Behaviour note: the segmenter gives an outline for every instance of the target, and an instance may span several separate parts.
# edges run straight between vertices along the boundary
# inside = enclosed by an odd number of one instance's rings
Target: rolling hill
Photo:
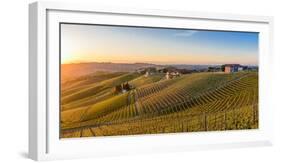
[[[171,79],[166,79],[164,73],[156,73],[148,76],[135,72],[99,72],[78,77],[68,82],[62,84],[61,101],[61,138],[73,137],[127,135],[136,134],[147,134],[179,132],[202,131],[244,129],[258,128],[258,76],[257,72],[241,72],[228,74],[219,72],[211,73],[199,73],[187,74]],[[131,89],[120,92],[116,92],[116,87],[125,83],[129,83]]]
[[[77,80],[75,79],[81,77],[85,76],[84,77],[97,72],[111,72],[109,73],[116,72],[133,72],[138,69],[143,68],[154,66],[156,66],[154,64],[142,63],[120,63],[102,62],[104,63],[96,62],[91,62],[87,63],[80,63],[62,64],[61,67],[61,81],[62,83],[67,82],[73,80]]]

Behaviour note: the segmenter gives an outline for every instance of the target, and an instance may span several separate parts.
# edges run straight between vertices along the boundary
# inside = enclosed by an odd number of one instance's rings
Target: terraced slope
[[[165,74],[163,73],[161,74],[155,74],[147,77],[143,75],[131,81],[130,83],[134,88],[141,87],[145,85],[157,82],[161,80],[165,79]]]
[[[102,101],[89,106],[83,106],[62,112],[62,128],[61,137],[73,137],[113,135],[119,135],[157,133],[200,131],[220,130],[241,129],[258,128],[258,75],[254,72],[243,72],[230,74],[218,73],[196,73],[182,76],[177,78],[165,80],[156,80],[153,82],[148,82],[144,84],[136,84],[134,89],[121,95],[114,96]],[[139,83],[138,80],[143,80],[142,76],[129,81]]]
[[[100,82],[91,82],[91,83],[80,86],[73,87],[72,89],[63,91],[61,95],[61,99],[62,109],[63,111],[76,108],[79,107],[92,105],[112,97],[114,96],[114,88],[115,86],[134,79],[140,76],[140,74],[136,73],[114,73],[114,75],[111,75],[107,76],[107,80],[104,80]],[[101,77],[104,78],[105,74]],[[83,81],[88,83],[89,81]],[[92,80],[90,77],[90,82]],[[112,76],[116,76],[117,77],[112,77]],[[96,81],[99,79],[95,79]]]

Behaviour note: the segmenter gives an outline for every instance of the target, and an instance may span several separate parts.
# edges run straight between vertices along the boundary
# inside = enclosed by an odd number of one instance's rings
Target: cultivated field
[[[96,136],[105,136],[143,134],[169,133],[182,132],[226,130],[249,129],[258,128],[258,72],[238,72],[234,73],[212,72],[205,72],[185,74],[169,79],[165,78],[165,73],[156,73],[145,76],[144,74],[136,72],[108,72],[103,71],[76,77],[61,83],[61,138]],[[120,85],[127,84],[126,90],[118,90]]]

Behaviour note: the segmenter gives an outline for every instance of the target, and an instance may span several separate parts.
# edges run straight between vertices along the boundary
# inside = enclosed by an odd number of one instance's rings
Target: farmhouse
[[[224,72],[229,73],[241,71],[245,68],[239,64],[228,64],[224,65],[225,69],[224,67]]]
[[[180,73],[178,72],[167,72],[166,75],[166,79],[171,79],[177,77],[181,76],[180,75]]]

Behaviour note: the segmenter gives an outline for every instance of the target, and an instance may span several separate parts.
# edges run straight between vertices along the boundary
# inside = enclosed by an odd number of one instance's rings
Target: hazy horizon
[[[93,63],[104,64],[110,63],[111,64],[149,64],[162,66],[169,65],[198,65],[202,66],[207,65],[212,65],[214,66],[219,65],[224,65],[222,64],[159,64],[155,63],[139,62],[132,62],[130,63],[126,62],[128,63],[124,62],[101,62],[91,61],[89,62],[77,62],[65,63],[61,63],[62,65],[73,64],[89,64]],[[224,63],[227,64],[238,64],[248,66],[258,66],[258,64],[248,64],[232,63]]]
[[[178,65],[182,64],[189,65],[217,65],[235,63],[245,65],[258,65],[258,33],[248,32],[211,31],[203,30],[176,29],[164,28],[135,27],[115,26],[91,25],[61,24],[61,64],[98,62],[103,63],[107,62],[116,63],[144,63],[162,65]]]

